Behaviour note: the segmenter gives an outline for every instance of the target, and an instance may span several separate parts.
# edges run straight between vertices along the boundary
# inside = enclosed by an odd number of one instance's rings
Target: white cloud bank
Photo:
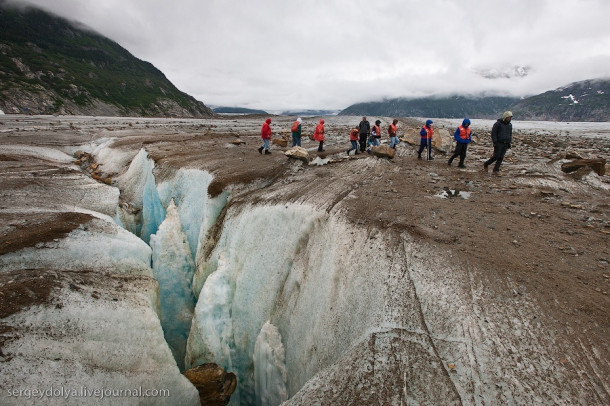
[[[179,88],[207,104],[269,109],[317,108],[340,109],[354,103],[387,97],[424,96],[435,94],[490,92],[496,94],[528,95],[538,93],[581,80],[610,76],[610,33],[606,21],[610,11],[610,2],[606,0],[399,0],[258,0],[175,0],[26,0],[64,17],[82,22],[119,43],[139,58],[153,63]],[[483,77],[480,72],[513,72],[516,67],[528,67],[528,76],[491,79]]]

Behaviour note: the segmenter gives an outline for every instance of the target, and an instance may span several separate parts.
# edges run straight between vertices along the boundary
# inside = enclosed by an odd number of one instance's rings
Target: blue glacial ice
[[[186,237],[182,230],[181,224],[175,204],[171,199],[165,220],[159,227],[158,232],[150,236],[150,245],[152,249],[152,259],[153,273],[160,286],[161,320],[166,340],[170,347],[180,369],[184,371],[184,362],[186,343],[191,324],[195,300],[191,285],[195,267]]]

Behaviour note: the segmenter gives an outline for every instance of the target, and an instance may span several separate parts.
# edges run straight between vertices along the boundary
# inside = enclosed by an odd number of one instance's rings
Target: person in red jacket
[[[318,152],[324,152],[323,145],[325,139],[324,130],[324,119],[320,119],[319,124],[316,126],[315,131],[313,136],[314,140],[318,141],[319,143]]]
[[[268,118],[263,125],[261,129],[261,137],[263,140],[263,144],[258,150],[258,151],[261,155],[264,148],[266,154],[272,154],[269,150],[269,143],[272,137],[272,131],[270,126],[271,122],[271,118]]]
[[[351,130],[349,137],[351,144],[351,148],[347,150],[347,156],[353,150],[355,150],[355,154],[359,154],[359,142],[358,144],[359,138],[359,128],[356,127]]]

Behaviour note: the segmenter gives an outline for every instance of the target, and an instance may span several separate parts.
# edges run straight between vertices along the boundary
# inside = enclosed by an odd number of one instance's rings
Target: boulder
[[[272,140],[272,144],[282,146],[280,147],[285,147],[288,145],[288,141],[286,139],[282,138],[273,138]]]
[[[244,144],[246,143],[239,138],[236,139],[231,142],[231,144],[235,145],[239,145]]]
[[[212,406],[223,406],[228,404],[231,396],[235,390],[237,385],[237,379],[235,373],[228,373],[223,369],[214,363],[207,363],[188,370],[183,373],[186,378],[196,387],[199,392],[201,405]]]
[[[404,131],[403,135],[398,138],[403,142],[405,142],[411,145],[419,145],[420,143],[420,134],[419,136],[420,129],[413,128],[409,128]]]
[[[453,135],[448,130],[443,128],[435,129],[435,131],[432,140],[432,147],[439,151],[446,153],[452,149]],[[405,142],[411,145],[419,146],[421,141],[420,134],[421,128],[410,128],[405,130],[403,134],[399,139],[403,142]]]
[[[385,145],[380,145],[382,146],[373,146],[371,149],[371,154],[378,157],[383,157],[392,159],[394,157],[395,153],[395,149],[391,148],[390,147]]]
[[[606,159],[600,158],[594,159],[579,159],[564,163],[561,166],[561,170],[566,173],[574,172],[583,167],[589,167],[593,169],[597,174],[601,176],[605,175]]]
[[[309,155],[308,150],[302,147],[296,146],[295,146],[285,152],[285,155],[289,157],[289,158],[298,159],[306,163],[309,162]]]
[[[584,158],[581,154],[575,151],[571,150],[567,150],[565,154],[565,159],[579,160]]]
[[[432,147],[441,152],[447,152],[452,150],[453,134],[448,130],[444,128],[435,129],[433,138],[432,139]]]

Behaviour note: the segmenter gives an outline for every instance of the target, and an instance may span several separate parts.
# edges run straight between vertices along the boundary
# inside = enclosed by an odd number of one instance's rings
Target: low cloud
[[[84,23],[122,45],[137,57],[153,63],[179,88],[207,104],[241,106],[273,110],[311,108],[342,109],[353,103],[391,97],[417,97],[440,94],[488,92],[521,96],[535,94],[577,81],[605,76],[610,72],[610,35],[605,21],[610,13],[610,2],[603,0],[507,0],[503,2],[486,2],[479,0],[375,0],[306,0],[298,3],[275,0],[248,2],[237,0],[218,1],[112,0],[27,0],[47,10]],[[522,67],[528,74],[517,74]]]

